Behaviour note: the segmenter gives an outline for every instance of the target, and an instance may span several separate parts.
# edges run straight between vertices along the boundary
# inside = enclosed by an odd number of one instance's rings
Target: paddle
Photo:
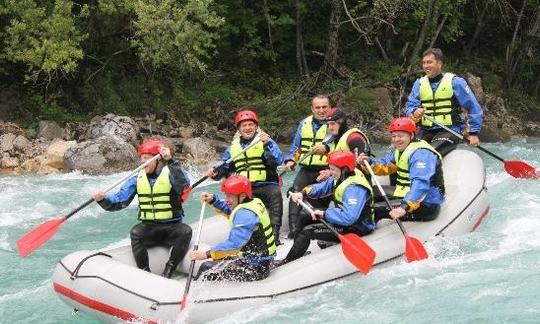
[[[320,221],[331,231],[338,237],[341,242],[342,251],[347,260],[357,268],[361,273],[367,274],[373,265],[376,254],[374,250],[359,236],[353,233],[341,234],[323,219],[321,217]],[[313,213],[313,209],[300,199],[299,203],[309,214]]]
[[[402,223],[399,219],[395,219],[399,227],[405,238],[406,245],[405,246],[405,253],[407,262],[417,261],[422,260],[428,258],[428,254],[423,245],[419,240],[413,237],[408,235]],[[377,178],[367,160],[363,161],[371,176],[372,180],[376,185],[384,198],[389,209],[391,210],[392,206],[386,194]]]
[[[183,298],[180,305],[180,309],[181,311],[185,308],[187,301],[187,297],[192,279],[194,270],[195,263],[195,259],[191,261],[185,288],[184,291]],[[193,250],[194,251],[198,250],[198,246],[200,241],[200,237],[202,228],[204,215],[206,205],[207,204],[203,202],[200,214],[197,233],[196,240],[194,245]]]
[[[214,168],[214,170],[216,170],[220,168],[226,164],[228,164],[235,160],[237,157],[243,154],[250,148],[257,144],[261,141],[257,134],[249,145],[242,149],[239,153],[234,156],[231,157],[227,160]],[[181,201],[184,202],[188,199],[190,194],[192,190],[207,179],[210,177],[206,175],[205,175],[194,183],[194,184],[184,190],[181,196]]]
[[[16,244],[19,253],[21,257],[25,257],[43,244],[54,235],[62,224],[62,223],[94,201],[95,199],[91,198],[76,208],[66,215],[53,219],[48,220],[24,235],[18,239]],[[160,157],[160,153],[148,160],[117,182],[104,190],[104,193],[106,193],[132,176]]]
[[[498,160],[504,163],[504,167],[507,173],[516,178],[535,179],[540,178],[540,171],[537,171],[534,167],[523,161],[519,160],[505,160],[488,150],[478,145],[477,148]],[[468,141],[464,136],[458,133],[446,126],[441,124],[433,119],[432,117],[427,115],[422,116],[431,121],[442,128],[456,136],[462,140]]]

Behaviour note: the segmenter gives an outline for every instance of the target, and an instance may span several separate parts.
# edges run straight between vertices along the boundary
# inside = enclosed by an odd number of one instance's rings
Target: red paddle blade
[[[405,236],[406,244],[405,253],[407,261],[408,262],[410,262],[422,260],[428,258],[428,254],[423,245],[419,240],[413,237],[407,235]]]
[[[362,239],[358,235],[351,233],[346,234],[338,236],[341,242],[342,251],[345,257],[362,273],[367,274],[371,268],[374,262],[376,254],[374,250]]]
[[[49,220],[45,222],[29,232],[24,235],[18,239],[16,244],[19,253],[21,257],[25,257],[31,253],[36,249],[42,245],[54,235],[60,226],[65,220],[66,218],[63,216],[58,218]]]
[[[283,180],[281,176],[279,176],[278,179],[278,185],[281,189],[283,185]]]
[[[186,308],[187,300],[187,295],[184,295],[180,305],[180,309],[181,311],[184,310],[185,306]]]
[[[506,171],[512,176],[516,178],[536,179],[540,177],[540,171],[538,171],[532,166],[523,161],[517,160],[504,160],[504,166]]]
[[[187,187],[189,188],[185,188],[182,193],[181,198],[181,203],[182,203],[186,202],[189,197],[190,194],[192,190],[192,187]]]

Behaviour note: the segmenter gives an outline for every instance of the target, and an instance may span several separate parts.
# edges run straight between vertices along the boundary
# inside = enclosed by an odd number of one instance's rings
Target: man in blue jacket
[[[283,207],[283,201],[280,188],[278,184],[278,178],[277,167],[283,163],[283,155],[277,143],[266,133],[259,130],[259,119],[255,112],[248,109],[239,111],[235,117],[235,124],[240,135],[232,141],[231,146],[225,150],[222,156],[222,161],[225,161],[232,157],[237,157],[229,164],[225,164],[209,169],[206,174],[215,180],[234,174],[242,175],[248,178],[252,184],[253,188],[253,195],[262,200],[270,215],[276,244],[279,245],[279,233],[282,221]],[[260,142],[250,148],[242,154],[238,154],[255,140],[258,135]]]
[[[468,132],[468,143],[472,146],[479,145],[478,135],[481,129],[483,120],[483,111],[474,94],[464,79],[451,73],[442,73],[443,53],[439,48],[429,48],[422,55],[422,67],[426,75],[416,80],[413,86],[405,106],[405,114],[420,123],[420,129],[416,135],[416,139],[423,139],[429,143],[443,156],[456,148],[460,139],[422,116],[426,115],[432,117],[437,122],[446,126],[459,133],[465,130]],[[462,113],[462,109],[466,112],[468,120],[468,129]]]
[[[407,117],[401,117],[392,121],[389,127],[391,134],[391,140],[394,148],[381,159],[369,158],[365,153],[359,156],[359,160],[368,160],[373,170],[376,175],[387,175],[397,173],[397,182],[393,192],[392,203],[395,207],[390,211],[385,208],[376,208],[376,219],[388,218],[417,221],[427,221],[435,219],[444,200],[445,191],[441,155],[430,145],[425,141],[415,139],[416,126],[413,120]]]
[[[334,151],[328,155],[328,163],[332,177],[327,179],[323,182],[306,187],[302,192],[289,194],[293,201],[303,200],[306,196],[313,199],[332,195],[335,206],[324,210],[315,210],[311,217],[303,220],[305,225],[299,233],[295,236],[293,245],[285,258],[278,263],[281,265],[296,260],[304,255],[313,239],[338,243],[340,240],[322,223],[316,222],[318,218],[323,218],[329,223],[340,233],[355,233],[361,236],[371,233],[375,228],[373,209],[372,187],[360,170],[356,169],[356,162],[355,155],[350,151]]]
[[[147,248],[158,246],[165,246],[172,247],[169,259],[165,266],[162,276],[169,278],[187,252],[192,235],[192,231],[189,225],[183,223],[182,219],[184,214],[180,199],[182,192],[189,187],[189,178],[177,161],[173,159],[169,148],[160,140],[146,140],[138,148],[141,164],[147,161],[157,154],[161,154],[163,161],[156,160],[139,173],[126,181],[118,192],[106,195],[100,190],[95,191],[92,197],[104,209],[108,211],[114,211],[126,208],[137,194],[139,203],[138,218],[141,222],[132,227],[130,235],[133,254],[138,268],[149,271],[149,259]]]
[[[327,136],[326,113],[330,107],[328,96],[318,95],[312,99],[311,108],[311,115],[303,119],[298,123],[296,132],[290,147],[289,154],[285,159],[284,171],[292,172],[296,164],[300,163],[300,169],[295,178],[291,190],[295,192],[301,191],[306,186],[317,182],[316,180],[322,170],[327,170],[328,166],[326,154],[315,154],[312,150],[317,144],[322,144]],[[301,228],[299,226],[299,216],[302,208],[290,200],[289,205],[289,232],[288,236],[291,240]],[[330,203],[330,199],[319,199],[315,200],[308,200],[314,206],[312,207],[326,209]]]
[[[270,265],[274,258],[276,251],[270,218],[264,205],[260,199],[252,197],[252,189],[251,182],[245,176],[233,175],[223,181],[221,185],[221,190],[225,195],[225,200],[208,192],[202,192],[201,201],[211,204],[220,213],[225,214],[231,227],[228,238],[207,251],[197,250],[190,252],[190,259],[195,260],[204,260],[209,258],[213,260],[204,262],[200,267],[196,278],[202,275],[205,280],[254,281],[266,278],[270,272]]]

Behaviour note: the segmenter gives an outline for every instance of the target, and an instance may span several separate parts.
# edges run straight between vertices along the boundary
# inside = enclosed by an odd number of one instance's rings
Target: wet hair
[[[423,52],[422,57],[424,57],[431,54],[434,56],[437,61],[439,61],[443,62],[443,58],[444,58],[442,50],[439,48],[428,48]]]

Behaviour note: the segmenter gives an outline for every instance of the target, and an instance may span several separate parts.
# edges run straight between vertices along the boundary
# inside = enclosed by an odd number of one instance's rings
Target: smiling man
[[[416,126],[413,120],[407,117],[401,117],[392,121],[389,127],[391,135],[391,141],[394,149],[390,151],[381,159],[370,158],[365,153],[359,156],[359,160],[368,160],[375,174],[380,175],[386,175],[397,173],[397,182],[393,192],[393,197],[389,197],[394,208],[390,211],[385,208],[376,208],[375,214],[377,220],[381,218],[387,218],[417,221],[428,221],[436,218],[440,209],[440,205],[444,200],[445,189],[442,168],[442,157],[431,145],[424,141],[415,139]]]
[[[460,140],[458,137],[443,129],[423,116],[428,115],[438,123],[448,127],[459,133],[468,132],[468,144],[472,146],[479,145],[478,134],[482,126],[483,118],[483,111],[474,94],[464,79],[453,74],[442,72],[443,62],[443,52],[437,48],[429,48],[422,54],[422,66],[425,76],[416,80],[413,86],[405,106],[405,114],[421,124],[416,137],[429,143],[443,156],[455,149]],[[463,112],[468,116],[468,126],[464,117]]]

